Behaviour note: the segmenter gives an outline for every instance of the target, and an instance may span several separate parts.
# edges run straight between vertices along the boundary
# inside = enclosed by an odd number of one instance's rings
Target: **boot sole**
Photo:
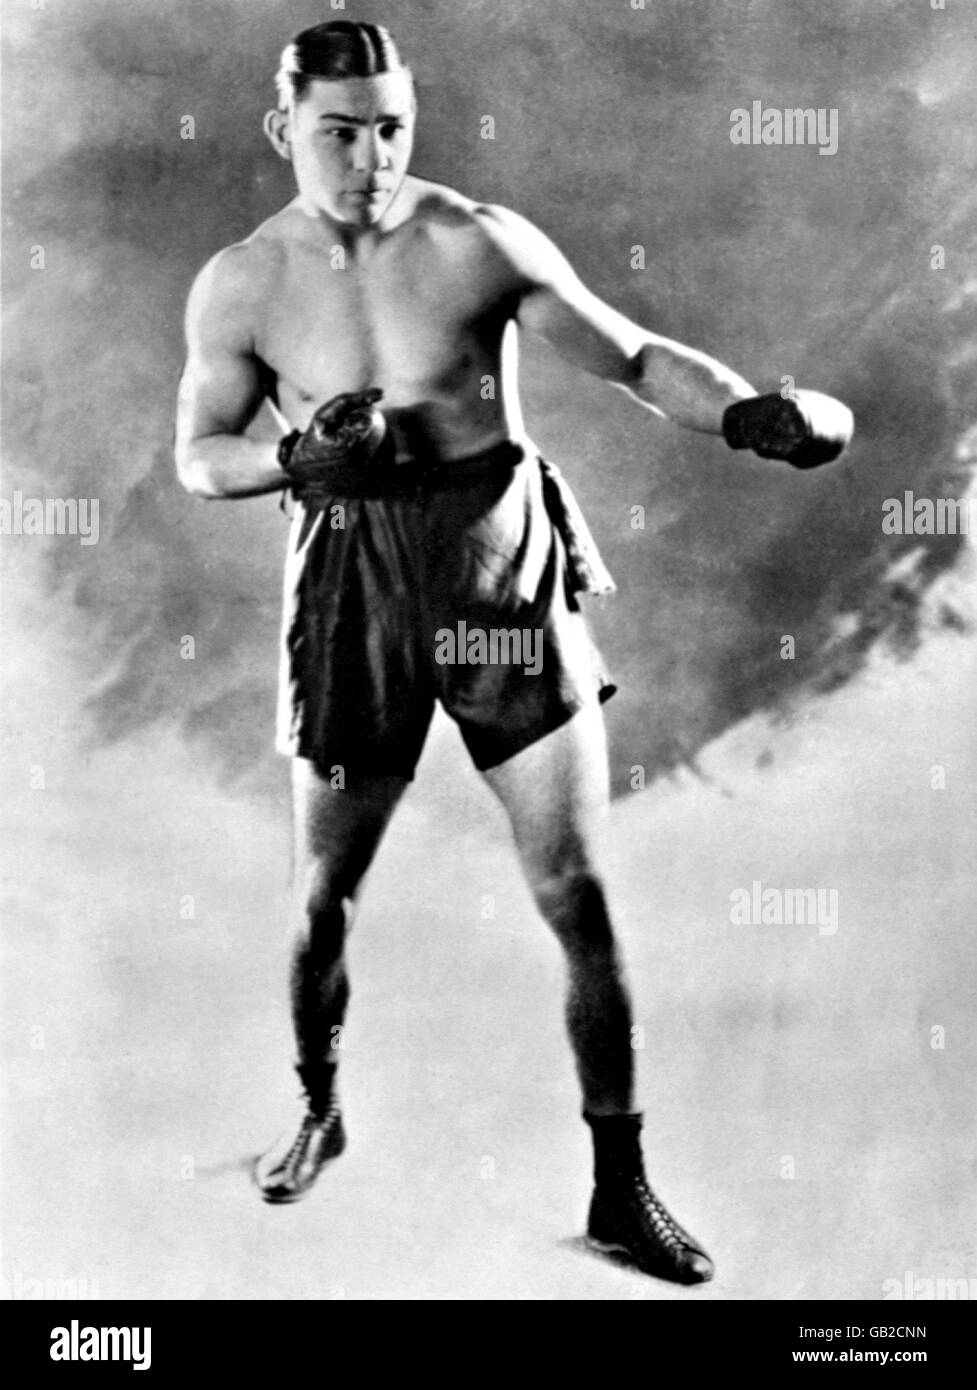
[[[345,1151],[347,1144],[344,1136],[343,1141],[335,1151],[324,1158],[313,1180],[303,1191],[279,1196],[267,1193],[262,1187],[257,1170],[257,1166],[260,1161],[260,1154],[255,1160],[251,1170],[251,1178],[263,1201],[270,1205],[286,1205],[293,1204],[306,1198],[313,1190],[324,1168]]]
[[[685,1287],[691,1287],[710,1282],[715,1273],[710,1273],[706,1278],[682,1279],[658,1269],[648,1268],[636,1259],[630,1249],[619,1243],[602,1241],[588,1233],[584,1238],[587,1245],[598,1254],[611,1257],[627,1267],[648,1277],[656,1278]]]

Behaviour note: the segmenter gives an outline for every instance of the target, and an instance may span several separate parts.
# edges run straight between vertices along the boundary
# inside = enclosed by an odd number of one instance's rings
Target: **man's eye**
[[[392,139],[398,131],[404,130],[404,126],[399,123],[392,123],[384,125],[381,129],[385,138]]]
[[[351,141],[354,137],[354,131],[347,127],[340,127],[336,128],[327,128],[324,133],[328,136],[337,138],[343,141]]]

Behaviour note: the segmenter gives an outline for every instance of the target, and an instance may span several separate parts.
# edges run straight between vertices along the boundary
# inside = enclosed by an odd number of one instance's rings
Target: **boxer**
[[[714,1265],[700,1243],[677,1223],[646,1181],[633,1088],[630,1002],[595,847],[595,828],[608,802],[602,703],[615,689],[588,631],[579,596],[614,588],[566,483],[527,439],[518,404],[515,352],[519,332],[540,334],[572,365],[620,387],[655,414],[803,470],[837,459],[852,433],[851,412],[817,391],[763,395],[718,360],[639,326],[586,290],[552,240],[518,214],[408,172],[417,109],[412,76],[386,29],[340,20],[303,31],[283,52],[276,105],[264,119],[271,146],[294,170],[297,196],[244,240],[221,251],[200,271],[187,309],[187,357],[178,403],[176,462],[184,487],[202,498],[237,498],[289,490],[296,501],[286,561],[277,748],[292,759],[295,855],[291,997],[302,1105],[295,1129],[255,1165],[256,1186],[270,1204],[300,1200],[345,1145],[334,1045],[350,995],[343,948],[369,864],[416,766],[436,701],[454,718],[476,766],[505,808],[533,898],[561,945],[567,965],[567,1025],[594,1147],[594,1185],[587,1234],[597,1248],[621,1253],[643,1272],[689,1285],[711,1279]],[[540,631],[544,659],[537,675],[512,664],[438,664],[433,632],[461,621]],[[247,428],[266,400],[281,426],[278,443],[251,438]],[[341,790],[330,775],[337,764],[345,770]]]

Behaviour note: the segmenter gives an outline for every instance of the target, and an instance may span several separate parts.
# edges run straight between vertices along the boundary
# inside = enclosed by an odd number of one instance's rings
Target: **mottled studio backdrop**
[[[973,748],[973,549],[954,536],[883,535],[886,498],[963,496],[977,455],[977,68],[974,0],[647,0],[348,0],[345,10],[295,0],[4,0],[3,497],[98,498],[100,537],[4,535],[3,951],[3,1293],[146,1298],[686,1298],[686,1291],[632,1274],[576,1250],[588,1199],[589,1153],[561,1018],[562,960],[520,881],[503,815],[444,719],[381,849],[350,945],[354,993],[342,1068],[352,1152],[297,1213],[259,1204],[246,1176],[251,1156],[283,1127],[295,1091],[286,993],[287,763],[272,751],[280,579],[287,525],[275,499],[201,503],[176,485],[170,449],[186,293],[200,264],[291,197],[290,174],[260,133],[280,48],[298,28],[337,15],[388,23],[419,77],[418,172],[519,210],[554,236],[592,288],[640,323],[716,354],[766,390],[788,376],[850,402],[858,425],[849,458],[812,476],[730,452],[720,440],[684,433],[527,340],[522,359],[527,428],[575,485],[621,591],[590,609],[622,690],[607,707],[617,790],[641,762],[652,789],[613,805],[608,878],[643,1039],[637,1082],[655,1188],[717,1257],[717,1281],[694,1297],[877,1299],[929,1279],[974,1279]],[[838,149],[730,144],[730,112],[753,105],[838,110]],[[839,928],[733,923],[731,896],[759,882],[837,893]]]
[[[332,15],[386,22],[419,76],[420,116],[414,170],[525,213],[554,237],[595,291],[642,324],[712,352],[768,390],[786,373],[852,404],[858,435],[848,463],[812,478],[733,455],[720,443],[659,422],[614,390],[563,367],[544,346],[525,343],[522,378],[529,431],[570,473],[621,589],[594,619],[623,691],[609,708],[617,786],[633,762],[660,771],[691,760],[706,741],[750,711],[847,680],[875,642],[912,646],[929,582],[958,559],[957,539],[882,536],[881,503],[889,495],[960,496],[974,451],[974,254],[977,237],[977,154],[971,7],[888,0],[651,0],[644,11],[625,0],[351,0],[344,10],[278,0],[50,0],[39,10],[25,0],[6,6],[4,494],[100,498],[100,543],[45,541],[42,600],[30,618],[32,644],[57,643],[65,709],[81,740],[114,741],[161,719],[178,725],[220,779],[277,777],[270,765],[280,568],[287,525],[274,498],[203,506],[175,485],[170,449],[184,300],[196,268],[290,197],[289,175],[259,131],[280,46],[294,30]],[[838,150],[730,145],[730,111],[758,99],[766,105],[838,108]],[[197,660],[174,660],[181,635],[195,635]],[[796,660],[781,661],[780,636],[796,637]],[[481,139],[483,114],[495,117],[495,141]],[[931,268],[935,243],[945,247],[945,270]],[[645,530],[632,527],[635,505],[646,507]],[[34,246],[44,249],[44,270],[30,268]],[[644,247],[645,269],[633,269],[633,247]],[[193,116],[194,139],[180,139],[186,115]]]

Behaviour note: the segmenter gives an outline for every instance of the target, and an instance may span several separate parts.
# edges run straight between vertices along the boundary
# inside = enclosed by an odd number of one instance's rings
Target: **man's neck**
[[[374,253],[385,238],[410,218],[413,209],[410,195],[405,192],[406,179],[384,212],[378,223],[361,226],[336,219],[299,194],[294,205],[313,223],[317,224],[331,245],[339,245],[351,256],[358,259],[367,259]]]

